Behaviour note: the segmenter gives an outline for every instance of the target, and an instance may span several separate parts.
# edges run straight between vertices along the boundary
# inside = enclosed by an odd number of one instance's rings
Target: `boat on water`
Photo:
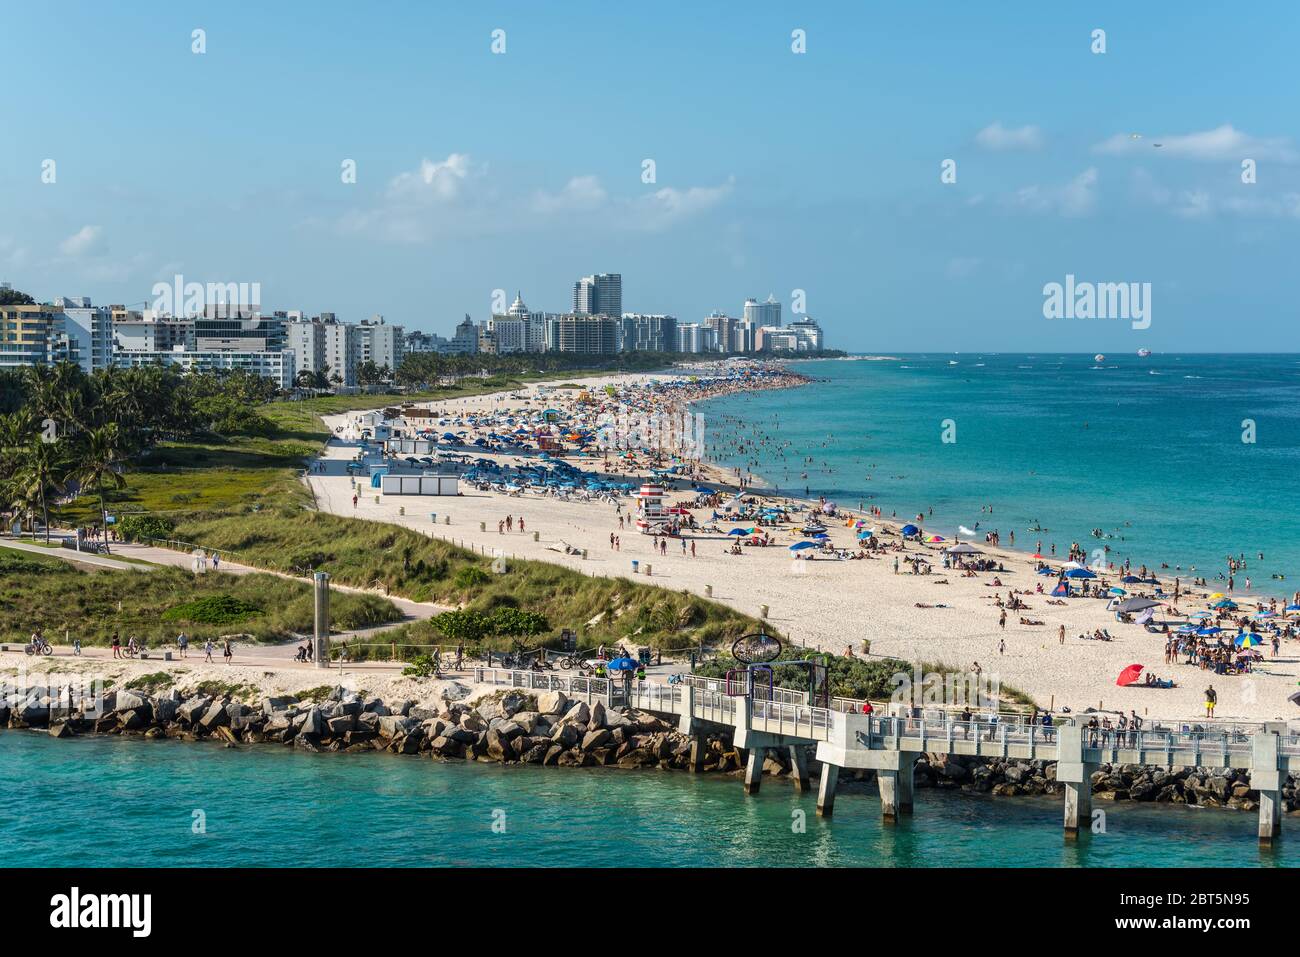
[[[1151,356],[1151,350],[1144,348],[1140,348],[1137,353],[1138,357],[1143,358],[1147,358]]]
[[[1094,361],[1099,363],[1105,360],[1104,354],[1096,354],[1094,357]]]

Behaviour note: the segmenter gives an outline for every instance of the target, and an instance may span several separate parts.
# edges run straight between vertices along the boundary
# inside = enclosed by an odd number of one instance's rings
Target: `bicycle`
[[[38,655],[49,656],[53,654],[53,649],[49,642],[42,637],[38,637],[29,642],[25,647],[25,653],[29,656]]]

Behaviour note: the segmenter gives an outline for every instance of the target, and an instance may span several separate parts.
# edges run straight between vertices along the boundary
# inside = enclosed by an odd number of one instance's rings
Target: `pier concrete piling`
[[[1279,766],[1280,738],[1276,732],[1268,732],[1255,735],[1252,739],[1252,757],[1251,786],[1259,792],[1258,842],[1263,847],[1270,846],[1281,833],[1282,788],[1287,775]]]
[[[1068,724],[1057,729],[1058,741],[1058,761],[1055,779],[1064,786],[1064,836],[1067,841],[1077,840],[1081,827],[1085,834],[1091,826],[1091,776],[1098,768],[1097,764],[1084,761],[1083,748],[1083,726],[1076,724]]]
[[[767,749],[763,747],[750,747],[746,763],[744,781],[744,790],[746,794],[757,794],[760,789],[763,766]]]
[[[810,783],[805,750],[801,745],[790,745],[788,750],[791,764],[791,773],[794,780],[796,791],[800,793],[807,793],[810,789]]]
[[[828,762],[822,762],[819,786],[816,812],[819,817],[830,818],[833,813],[835,794],[840,768]]]

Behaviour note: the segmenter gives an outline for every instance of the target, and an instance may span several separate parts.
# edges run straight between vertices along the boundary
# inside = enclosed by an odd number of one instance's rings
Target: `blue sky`
[[[390,321],[447,334],[463,313],[486,319],[494,289],[520,290],[532,309],[566,310],[574,278],[597,271],[622,272],[625,308],[697,319],[715,308],[737,315],[745,297],[806,291],[808,313],[823,323],[831,344],[855,350],[1297,350],[1295,264],[1300,227],[1300,110],[1296,110],[1300,9],[1296,4],[952,3],[559,3],[477,4],[391,3],[8,3],[4,15],[6,148],[0,152],[0,277],[40,297],[87,294],[102,302],[145,303],[157,281],[260,282],[264,307],[332,310],[352,321],[382,312]],[[1121,320],[1045,320],[1042,287],[1069,274],[1097,282],[1151,282],[1152,326],[1140,332]],[[1241,183],[1241,160],[1257,161],[1257,183]],[[940,183],[943,160],[956,160],[957,183]],[[806,30],[807,53],[791,52],[793,29]],[[491,53],[492,30],[505,30],[506,54]],[[356,160],[357,183],[340,181],[345,159]],[[191,53],[192,30],[202,28],[208,51]],[[642,160],[656,161],[656,183],[642,183]],[[1096,28],[1106,30],[1106,53],[1090,52]],[[44,160],[56,160],[56,182],[40,181]]]

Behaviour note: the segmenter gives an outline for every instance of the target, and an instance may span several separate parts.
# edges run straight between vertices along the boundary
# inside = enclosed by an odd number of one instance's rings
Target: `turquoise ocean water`
[[[1004,547],[1014,529],[1017,547],[1055,543],[1060,554],[1076,539],[1089,549],[1110,546],[1110,560],[1174,566],[1212,578],[1225,568],[1225,555],[1246,555],[1247,569],[1236,577],[1239,589],[1249,575],[1253,591],[1284,595],[1300,587],[1300,355],[1157,355],[1151,356],[1015,355],[897,355],[897,361],[823,361],[794,364],[795,368],[821,380],[805,388],[731,396],[699,404],[706,418],[706,439],[724,464],[742,465],[790,493],[824,495],[854,509],[864,500],[904,519],[934,509],[926,529],[949,537],[959,526],[1000,529]],[[766,444],[735,450],[740,437],[766,437]],[[946,419],[955,427],[956,442],[942,442]],[[1242,442],[1247,419],[1254,421],[1254,443]],[[1110,537],[1093,538],[1093,528]]]
[[[1257,848],[1254,814],[1132,804],[1105,805],[1107,831],[1068,847],[1062,839],[1060,799],[1004,799],[921,789],[914,817],[893,828],[881,825],[874,791],[861,784],[840,789],[833,822],[815,817],[815,795],[797,795],[787,781],[766,781],[760,794],[746,798],[738,779],[671,772],[493,766],[388,755],[303,754],[272,745],[227,750],[214,745],[104,737],[57,740],[32,732],[0,732],[0,830],[0,866],[25,866],[807,866],[1300,866],[1300,842],[1284,840],[1267,852]],[[196,809],[203,811],[206,833],[193,833]],[[803,812],[804,833],[794,831],[797,812]]]

